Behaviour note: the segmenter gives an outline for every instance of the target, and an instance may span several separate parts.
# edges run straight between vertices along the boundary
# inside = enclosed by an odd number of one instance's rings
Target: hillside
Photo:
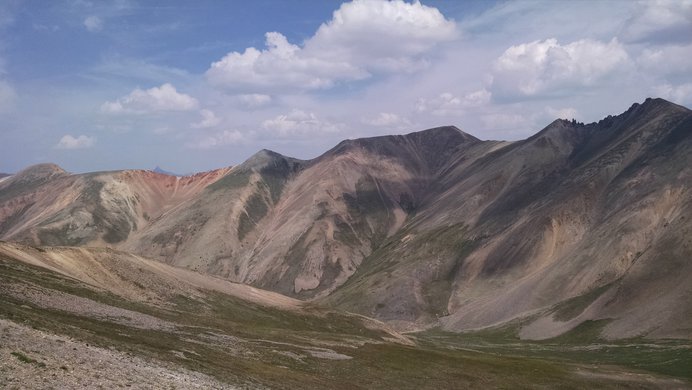
[[[0,239],[30,244],[110,247],[327,306],[371,316],[403,329],[422,329],[438,326],[453,332],[515,323],[522,338],[537,339],[555,337],[592,320],[599,324],[598,336],[611,339],[645,336],[653,338],[692,338],[692,287],[686,282],[692,275],[691,254],[692,112],[662,99],[648,99],[621,114],[588,124],[558,120],[528,139],[516,142],[482,141],[454,127],[443,127],[402,135],[346,140],[314,160],[299,160],[264,150],[237,166],[180,178],[143,171],[125,171],[72,175],[53,165],[32,166],[0,183]]]
[[[626,113],[587,125],[558,120],[530,138],[505,147],[471,162],[452,163],[439,181],[438,193],[427,199],[414,218],[369,258],[346,284],[325,300],[330,304],[413,327],[433,322],[438,318],[444,328],[452,330],[473,329],[519,320],[525,325],[520,335],[530,338],[554,337],[587,320],[604,320],[603,338],[618,338],[645,335],[651,337],[692,337],[692,286],[684,281],[692,276],[691,251],[692,115],[688,109],[657,99],[633,105]]]
[[[678,345],[652,348],[638,345],[637,353],[652,361],[666,360],[664,365],[632,363],[629,346],[609,348],[616,353],[598,354],[614,361],[602,367],[589,367],[580,361],[550,361],[544,356],[500,356],[479,346],[471,349],[453,347],[459,340],[444,341],[441,335],[402,336],[381,323],[364,317],[320,308],[270,292],[162,264],[138,256],[102,248],[32,247],[0,242],[0,377],[7,388],[99,387],[162,388],[324,389],[421,388],[519,387],[606,388],[679,387],[687,385],[679,367],[689,357],[688,346]]]

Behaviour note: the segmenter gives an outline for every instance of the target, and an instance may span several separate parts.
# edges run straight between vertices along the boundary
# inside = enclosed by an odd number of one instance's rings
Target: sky
[[[301,159],[315,158],[344,139],[411,132],[451,124],[481,139],[519,140],[530,136],[559,117],[588,123],[622,111],[648,97],[661,97],[692,108],[692,0],[604,1],[351,1],[285,0],[235,1],[75,0],[71,1],[7,0],[0,2],[0,172],[15,172],[36,163],[53,162],[72,172],[161,167],[179,173],[198,172],[237,164],[263,148]]]

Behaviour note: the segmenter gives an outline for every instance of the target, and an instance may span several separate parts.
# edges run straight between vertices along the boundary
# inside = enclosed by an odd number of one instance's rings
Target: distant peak
[[[18,173],[17,172],[17,177],[35,178],[37,179],[41,178],[67,174],[67,173],[64,169],[57,165],[52,163],[41,163],[26,168]]]
[[[63,176],[69,174],[63,169],[56,164],[48,163],[39,164],[33,165],[21,171],[14,176],[13,180],[22,181],[26,182],[31,181],[49,179],[55,177]]]
[[[183,175],[171,172],[163,169],[159,166],[157,166],[151,171],[158,174],[161,174],[171,176],[186,176],[184,175]]]
[[[420,131],[410,133],[405,135],[405,137],[452,137],[457,138],[463,142],[477,142],[481,140],[463,131],[455,126],[450,125],[448,126],[444,126],[436,127]]]
[[[235,168],[239,170],[258,170],[273,165],[278,162],[282,161],[293,162],[301,162],[301,160],[285,156],[279,153],[267,149],[263,149],[254,154],[241,164]]]
[[[281,154],[271,150],[267,149],[261,149],[261,150],[252,155],[246,162],[255,161],[259,162],[285,158],[287,157]]]
[[[337,154],[355,147],[371,147],[381,151],[380,146],[390,143],[401,146],[401,141],[406,140],[415,144],[438,144],[450,146],[454,146],[460,144],[480,142],[479,139],[465,132],[454,126],[442,126],[400,135],[388,135],[344,140],[325,154]]]

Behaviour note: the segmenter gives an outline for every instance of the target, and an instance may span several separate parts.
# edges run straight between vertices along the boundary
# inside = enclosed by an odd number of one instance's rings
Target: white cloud
[[[657,75],[664,74],[672,75],[683,74],[688,74],[692,73],[692,61],[689,60],[692,58],[692,44],[687,45],[672,45],[658,46],[651,48],[644,49],[637,59],[637,64],[643,69],[648,72],[652,72]]]
[[[366,118],[363,122],[369,125],[380,127],[396,128],[397,127],[406,127],[411,125],[411,122],[407,118],[403,118],[393,113],[381,112],[375,116],[371,118]]]
[[[297,137],[339,132],[343,126],[319,119],[314,113],[308,113],[301,110],[294,109],[287,114],[278,116],[274,118],[266,120],[262,123],[262,128],[268,130],[281,137]]]
[[[101,31],[103,27],[103,23],[102,19],[97,16],[93,15],[91,15],[85,18],[83,23],[86,29],[91,32]]]
[[[365,78],[367,73],[345,62],[331,61],[316,57],[306,56],[302,49],[295,45],[289,43],[282,34],[275,32],[266,33],[266,49],[261,51],[251,47],[246,49],[243,53],[233,52],[228,54],[219,61],[212,63],[211,67],[207,72],[208,79],[214,84],[240,89],[255,89],[259,88],[272,90],[284,88],[317,89],[332,86],[336,80],[353,80]]]
[[[656,95],[679,104],[689,105],[692,104],[692,83],[684,83],[686,84],[676,85],[666,84],[659,86],[654,89]]]
[[[237,144],[243,142],[245,139],[244,135],[240,132],[236,130],[224,130],[224,131],[208,136],[193,144],[188,144],[189,147],[201,149],[209,149],[224,146]]]
[[[528,118],[520,114],[512,113],[492,113],[490,114],[482,115],[481,120],[485,127],[491,130],[512,130],[523,129],[531,123]]]
[[[209,128],[217,126],[220,122],[220,118],[215,115],[213,111],[206,109],[202,109],[200,112],[202,119],[198,122],[192,124],[192,128]]]
[[[549,39],[522,44],[510,47],[494,62],[493,71],[492,91],[494,95],[505,97],[553,95],[567,88],[572,93],[580,87],[593,86],[610,74],[625,71],[630,58],[622,45],[614,38],[608,43],[587,39],[577,41],[564,45],[559,44],[556,39]]]
[[[632,16],[627,20],[621,35],[626,42],[641,42],[645,41],[662,42],[688,42],[692,41],[692,0],[651,0],[647,1],[640,1],[634,11]]]
[[[58,25],[44,25],[46,24],[33,23],[32,25],[33,29],[37,31],[54,32],[55,32],[61,29]]]
[[[461,98],[449,92],[445,92],[433,98],[428,99],[424,98],[417,99],[416,108],[418,112],[428,112],[434,115],[440,116],[457,115],[462,114],[464,108],[478,107],[489,104],[492,94],[485,89],[481,89],[468,93]]]
[[[242,105],[248,108],[256,108],[268,105],[272,102],[272,97],[268,95],[262,94],[245,94],[237,96]]]
[[[552,118],[559,119],[573,119],[577,117],[577,109],[570,107],[556,109],[552,107],[548,106],[545,109],[546,113]]]
[[[332,20],[322,24],[315,34],[305,45],[307,51],[318,53],[325,58],[343,60],[368,69],[392,71],[405,70],[411,66],[415,67],[420,55],[427,52],[439,43],[451,40],[457,37],[458,33],[455,22],[446,19],[436,8],[423,5],[419,2],[409,3],[400,0],[390,1],[379,1],[358,0],[342,5],[333,15]]]
[[[10,110],[14,105],[16,98],[16,93],[14,89],[10,84],[5,81],[0,79],[0,112],[6,112]]]
[[[122,56],[111,54],[102,55],[102,62],[91,68],[89,76],[91,77],[111,79],[114,77],[135,81],[146,84],[156,84],[170,82],[170,80],[189,80],[190,74],[185,70],[170,66],[166,66],[159,64],[155,64],[145,60],[130,58],[123,58]]]
[[[105,102],[101,107],[101,111],[107,113],[135,113],[140,114],[167,111],[188,111],[197,109],[198,105],[197,100],[190,96],[183,93],[179,93],[171,84],[166,83],[158,87],[154,87],[150,89],[144,90],[138,88],[132,91],[131,93],[112,102]]]
[[[262,89],[266,90],[287,89],[310,90],[328,88],[339,82],[367,79],[377,72],[413,71],[420,68],[425,62],[424,55],[439,43],[453,39],[457,34],[455,22],[446,19],[436,8],[424,6],[418,2],[407,3],[400,0],[388,1],[377,0],[373,1],[357,0],[343,5],[335,11],[331,20],[321,25],[313,37],[309,38],[302,47],[288,42],[285,36],[277,32],[266,33],[266,49],[261,50],[251,47],[242,52],[232,52],[212,64],[206,75],[211,83],[233,89]]]
[[[479,107],[487,104],[490,102],[492,95],[487,89],[484,88],[473,92],[471,92],[465,95],[462,101],[462,105],[465,107]]]
[[[76,137],[76,138],[68,134],[63,136],[55,147],[58,149],[83,149],[92,147],[95,143],[95,138],[83,135]]]
[[[458,97],[449,92],[445,92],[440,94],[440,95],[431,99],[420,98],[416,104],[416,109],[420,112],[429,112],[435,115],[447,115],[456,113],[460,113],[462,100]]]

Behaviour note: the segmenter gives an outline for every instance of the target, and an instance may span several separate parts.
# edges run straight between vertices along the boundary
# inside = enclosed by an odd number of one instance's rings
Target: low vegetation
[[[36,364],[37,366],[42,368],[45,367],[45,363],[37,361],[36,359],[31,358],[23,353],[15,351],[16,352],[11,352],[11,355],[15,356],[18,360],[24,363],[31,364]]]
[[[539,342],[522,342],[516,336],[516,328],[509,327],[468,334],[451,334],[436,330],[409,335],[409,343],[397,342],[386,329],[360,317],[308,306],[299,310],[287,310],[263,306],[219,293],[206,291],[200,296],[179,294],[162,303],[139,303],[130,301],[44,269],[2,258],[0,264],[0,309],[0,317],[53,333],[68,336],[86,343],[182,367],[209,375],[223,382],[243,386],[264,386],[272,388],[331,388],[335,389],[412,388],[531,388],[538,386],[553,388],[639,388],[639,383],[619,376],[633,371],[654,377],[692,379],[684,366],[692,357],[690,345],[675,341],[658,344],[637,340],[614,344],[587,344],[588,327],[575,329],[570,337]],[[18,283],[90,299],[103,304],[153,316],[175,326],[169,330],[136,328],[110,319],[67,312],[58,307],[39,307],[33,302],[6,293],[7,287]],[[610,377],[580,375],[581,371],[599,373],[601,369],[593,365],[607,365]],[[18,352],[13,354],[23,362],[38,364],[35,359]],[[69,370],[78,373],[79,366]]]

